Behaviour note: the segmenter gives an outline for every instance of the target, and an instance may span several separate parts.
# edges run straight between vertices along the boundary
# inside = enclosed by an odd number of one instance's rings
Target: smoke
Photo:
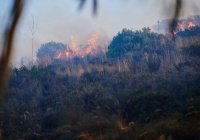
[[[128,28],[134,30],[142,29],[144,27],[149,27],[156,23],[160,19],[172,16],[174,14],[165,11],[172,11],[167,8],[172,5],[174,0],[159,0],[147,0],[143,1],[135,0],[109,0],[99,0],[98,7],[98,12],[96,16],[92,16],[91,2],[86,3],[83,10],[79,11],[77,9],[79,1],[70,0],[48,1],[43,1],[35,0],[29,2],[25,8],[26,11],[24,12],[16,40],[15,44],[16,48],[14,59],[20,61],[20,58],[24,56],[31,56],[31,35],[28,27],[31,20],[31,15],[33,15],[36,20],[34,21],[37,25],[37,29],[34,41],[34,50],[40,47],[40,44],[51,41],[52,40],[56,42],[62,42],[65,44],[70,44],[72,36],[73,36],[77,44],[85,44],[85,42],[90,36],[94,34],[98,34],[102,40],[110,40],[120,31],[124,28]],[[196,13],[193,9],[194,6],[199,6],[198,0],[192,0],[188,1],[184,0],[183,11],[187,11],[191,14]]]

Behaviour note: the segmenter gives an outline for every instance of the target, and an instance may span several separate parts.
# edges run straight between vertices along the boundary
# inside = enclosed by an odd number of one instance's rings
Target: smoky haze
[[[169,7],[173,5],[174,0],[170,0],[166,2],[166,0],[159,0],[161,1],[153,0],[144,1],[134,0],[108,0],[100,0],[98,10],[97,16],[92,15],[91,1],[87,1],[85,7],[80,11],[78,8],[79,1],[71,0],[58,0],[60,1],[46,0],[41,1],[39,0],[35,0],[27,2],[25,9],[20,25],[17,32],[17,36],[15,40],[15,49],[13,59],[13,64],[18,65],[21,58],[24,57],[31,58],[31,40],[32,38],[30,28],[31,24],[33,24],[33,19],[36,26],[36,32],[34,36],[34,55],[42,43],[43,44],[52,41],[61,42],[65,44],[70,44],[72,41],[72,39],[76,41],[78,45],[86,43],[88,38],[94,34],[98,34],[102,41],[103,40],[109,41],[115,35],[124,28],[128,28],[134,30],[138,30],[144,27],[150,27],[156,24],[158,20],[161,20],[172,16],[173,10],[169,10]],[[195,7],[199,7],[198,0],[184,0],[183,10],[181,12],[181,16],[198,15],[200,11]],[[5,11],[1,10],[1,15],[6,13]],[[172,12],[165,12],[167,11],[172,11]],[[9,5],[9,0],[7,2]]]

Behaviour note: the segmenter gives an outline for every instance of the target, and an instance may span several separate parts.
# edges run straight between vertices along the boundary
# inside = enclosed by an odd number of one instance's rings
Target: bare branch
[[[96,15],[97,14],[97,10],[98,6],[97,0],[93,0],[93,14]]]
[[[86,2],[86,0],[80,0],[79,9],[82,10]]]
[[[92,6],[93,8],[93,14],[96,15],[97,14],[98,6],[98,2],[97,1],[99,0],[92,0],[93,2]],[[82,10],[85,5],[85,4],[87,0],[80,0],[79,9]]]
[[[175,29],[177,25],[177,21],[180,15],[180,12],[182,8],[182,0],[176,0],[176,1],[174,9],[174,14],[171,21],[169,25],[170,32],[173,34],[174,34],[174,29]]]
[[[21,15],[24,5],[24,0],[15,0],[13,4],[12,9],[9,16],[8,21],[7,27],[5,28],[3,44],[3,48],[2,53],[0,59],[0,71],[1,75],[0,80],[0,98],[2,99],[5,87],[6,87],[7,82],[9,74],[9,65],[11,54],[13,47],[13,41],[17,25]]]

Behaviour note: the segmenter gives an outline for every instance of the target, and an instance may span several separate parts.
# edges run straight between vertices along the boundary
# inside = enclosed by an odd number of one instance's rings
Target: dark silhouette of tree
[[[2,50],[0,58],[0,71],[1,75],[0,80],[0,94],[1,98],[4,91],[4,89],[6,86],[7,80],[9,76],[9,64],[11,55],[13,48],[13,40],[15,36],[15,32],[20,18],[23,11],[24,5],[24,0],[15,0],[12,4],[11,12],[10,10],[8,21],[7,19],[7,24],[5,28],[4,33],[3,43],[1,44]]]
[[[176,0],[174,8],[174,12],[173,16],[169,25],[170,29],[169,27],[171,33],[174,34],[174,29],[175,29],[177,25],[177,21],[179,17],[180,13],[182,9],[182,7],[183,3],[182,5],[183,1],[181,0]]]

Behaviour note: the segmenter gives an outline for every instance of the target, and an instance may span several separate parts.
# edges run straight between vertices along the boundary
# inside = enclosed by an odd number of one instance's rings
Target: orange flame
[[[68,59],[70,57],[70,53],[71,52],[67,51],[66,50],[65,55]]]
[[[192,21],[187,22],[181,21],[179,23],[178,21],[177,27],[179,31],[184,31],[186,29],[190,29],[196,26]]]
[[[55,56],[55,59],[69,59],[75,57],[75,56],[84,57],[88,55],[94,55],[100,52],[100,53],[102,52],[106,52],[102,50],[101,49],[98,45],[99,36],[97,34],[93,34],[87,41],[85,44],[85,48],[83,50],[79,50],[81,49],[77,47],[77,44],[75,38],[73,36],[71,37],[70,48],[68,48],[63,52],[57,52]],[[104,46],[102,46],[105,51],[105,47],[106,48],[108,44],[104,44]]]
[[[97,46],[97,42],[99,37],[97,37],[99,36],[95,34],[93,35],[88,39],[87,44],[87,48],[85,50],[84,54],[86,55],[90,54],[94,54],[97,49],[98,49]]]
[[[189,29],[195,27],[196,26],[193,22],[189,22],[188,25],[188,27]]]

